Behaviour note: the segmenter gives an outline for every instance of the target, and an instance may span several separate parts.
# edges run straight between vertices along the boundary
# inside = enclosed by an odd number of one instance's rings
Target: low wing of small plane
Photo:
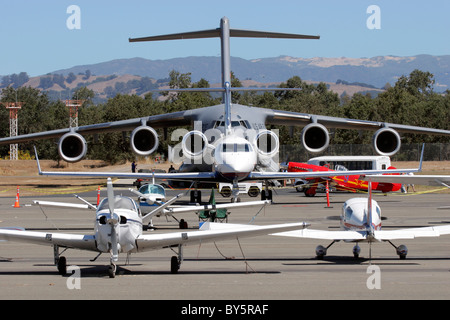
[[[376,240],[383,241],[403,239],[413,239],[421,237],[438,237],[438,236],[450,234],[450,225],[444,225],[442,226],[438,226],[414,228],[409,228],[393,230],[378,230],[374,231],[373,239]],[[301,238],[319,239],[328,240],[334,240],[358,241],[369,240],[370,236],[368,232],[364,231],[345,230],[335,231],[312,229],[306,228],[308,229],[279,233],[273,235]]]

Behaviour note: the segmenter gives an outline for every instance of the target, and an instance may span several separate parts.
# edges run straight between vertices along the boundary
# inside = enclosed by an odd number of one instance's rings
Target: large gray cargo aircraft
[[[154,129],[191,125],[195,129],[191,131],[178,131],[183,159],[179,172],[149,174],[149,177],[177,180],[212,181],[232,181],[234,186],[233,195],[237,197],[238,181],[258,179],[262,180],[292,178],[303,178],[311,176],[329,176],[329,172],[300,173],[280,172],[277,159],[279,140],[276,132],[266,129],[266,125],[283,125],[303,127],[301,138],[301,142],[309,152],[320,152],[326,149],[329,144],[329,135],[328,128],[354,129],[375,131],[373,138],[373,147],[379,155],[394,155],[399,149],[401,144],[399,132],[446,135],[450,137],[450,131],[437,129],[380,122],[333,117],[246,106],[231,103],[231,91],[255,90],[255,88],[231,88],[230,45],[230,37],[282,38],[287,39],[319,39],[319,36],[232,29],[226,16],[220,22],[220,27],[215,29],[174,34],[129,39],[130,42],[173,40],[218,37],[221,41],[222,87],[216,88],[178,89],[178,91],[214,91],[223,93],[223,103],[215,106],[105,123],[41,132],[0,139],[0,144],[18,143],[33,140],[51,138],[59,138],[58,146],[59,154],[65,161],[74,162],[81,160],[86,155],[87,145],[83,135],[118,131],[132,131],[130,139],[131,148],[137,155],[146,156],[151,154],[158,148],[159,138]],[[138,177],[146,174],[105,173],[109,176],[122,177]],[[347,172],[347,174],[377,174],[386,173],[386,171],[363,171]],[[76,173],[39,172],[43,174],[76,175]],[[266,188],[264,197],[271,198]],[[281,88],[268,90],[291,90]],[[90,173],[99,177],[100,173]]]

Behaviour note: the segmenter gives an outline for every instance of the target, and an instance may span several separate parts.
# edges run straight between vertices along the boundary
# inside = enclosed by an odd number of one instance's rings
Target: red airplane
[[[325,184],[328,180],[330,187],[334,187],[338,190],[356,192],[357,190],[366,191],[368,190],[368,181],[360,180],[360,175],[346,175],[341,173],[347,170],[344,166],[337,166],[333,170],[328,167],[330,166],[322,166],[297,162],[288,162],[288,172],[305,172],[324,171],[340,171],[340,174],[329,178],[323,178],[319,177],[306,179],[308,186],[303,187],[303,190],[306,196],[313,196],[316,194],[316,190],[319,183]],[[385,193],[400,190],[402,184],[396,183],[382,183],[372,182],[372,191],[375,190]],[[387,169],[396,169],[391,166]]]

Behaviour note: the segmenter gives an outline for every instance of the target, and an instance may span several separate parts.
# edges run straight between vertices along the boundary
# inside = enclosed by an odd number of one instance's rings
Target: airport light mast
[[[65,100],[65,104],[69,109],[69,126],[70,128],[74,127],[78,127],[78,108],[81,107],[84,102],[84,100]]]
[[[21,109],[23,103],[21,102],[2,102],[3,105],[9,110],[10,114],[9,120],[10,126],[10,137],[17,136],[18,134],[18,110]],[[15,144],[10,144],[10,160],[18,160],[18,145],[17,143]]]

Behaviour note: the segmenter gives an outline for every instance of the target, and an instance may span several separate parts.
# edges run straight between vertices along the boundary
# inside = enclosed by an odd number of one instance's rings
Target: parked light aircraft
[[[143,234],[142,229],[143,223],[147,217],[141,215],[139,208],[133,199],[125,196],[114,195],[112,183],[110,177],[107,182],[107,197],[101,201],[97,209],[94,228],[95,232],[87,235],[30,231],[13,229],[0,229],[0,239],[4,240],[24,242],[50,246],[54,247],[54,259],[61,274],[66,274],[66,260],[59,252],[59,248],[66,248],[86,250],[99,253],[97,257],[103,253],[110,253],[110,262],[109,273],[110,277],[115,277],[116,271],[116,263],[119,257],[119,253],[138,253],[157,249],[178,247],[177,256],[171,257],[171,272],[176,274],[183,259],[183,246],[221,240],[270,234],[276,232],[300,229],[306,227],[306,223],[296,223],[260,226],[252,225],[229,224],[225,227],[216,227],[215,223],[205,222],[198,231],[177,232],[158,234]]]
[[[182,213],[207,211],[255,206],[264,206],[270,204],[270,200],[218,204],[214,203],[210,203],[203,205],[180,205],[176,206],[173,204],[185,194],[181,193],[171,198],[166,201],[165,189],[160,184],[145,184],[137,191],[130,188],[129,191],[137,195],[138,199],[137,203],[140,211],[143,216],[143,226],[144,230],[154,227],[153,222],[153,217],[158,217],[162,216],[171,217],[179,222],[180,229],[187,229],[187,224],[184,220],[178,221],[174,215]],[[74,195],[85,204],[79,204],[41,200],[33,200],[34,205],[53,207],[63,207],[81,209],[90,209],[97,210],[98,206],[94,205],[77,195]]]
[[[304,173],[276,173],[279,168],[278,161],[274,161],[279,149],[279,139],[275,132],[267,129],[265,125],[282,125],[303,127],[301,141],[308,152],[322,152],[329,146],[329,133],[327,128],[337,128],[376,131],[373,137],[373,147],[378,154],[393,155],[399,150],[401,144],[399,132],[446,135],[450,137],[450,130],[445,130],[372,121],[350,119],[246,106],[232,103],[231,96],[232,91],[265,90],[257,88],[231,88],[230,37],[241,37],[299,39],[319,39],[319,36],[233,29],[230,28],[229,20],[225,17],[220,20],[220,27],[215,29],[174,34],[128,39],[132,42],[174,40],[219,37],[221,42],[222,88],[206,88],[174,89],[180,91],[208,91],[223,92],[223,103],[215,106],[131,119],[21,135],[0,139],[0,144],[8,144],[40,139],[59,138],[58,150],[62,159],[69,162],[80,161],[87,153],[87,144],[83,135],[105,133],[115,131],[132,131],[130,139],[131,148],[137,155],[146,156],[151,154],[158,148],[159,138],[155,129],[191,125],[195,129],[179,135],[176,139],[182,138],[180,143],[184,160],[178,173],[155,173],[155,178],[178,180],[226,182],[233,182],[232,198],[236,199],[238,194],[238,182],[244,180],[267,180],[305,177]],[[264,198],[272,199],[266,183]],[[271,88],[270,90],[298,90],[300,89]],[[140,172],[131,177],[144,177]],[[330,173],[313,173],[318,176]]]
[[[321,166],[308,163],[293,162],[289,162],[287,171],[292,172],[334,171],[338,173],[343,174],[324,178],[316,177],[314,178],[306,179],[307,184],[301,185],[306,196],[314,196],[316,192],[319,183],[325,183],[329,181],[331,187],[335,187],[338,190],[345,191],[368,190],[368,182],[360,179],[360,175],[346,174],[346,172],[352,172],[342,165],[336,165],[331,168],[328,166]],[[383,193],[397,191],[401,189],[401,184],[396,183],[372,182],[372,190],[382,191]],[[395,169],[393,166],[386,169]]]
[[[274,235],[302,238],[333,240],[327,247],[320,245],[316,247],[316,257],[321,260],[327,254],[327,250],[335,243],[339,241],[352,242],[356,243],[352,251],[355,258],[359,257],[360,251],[359,242],[368,242],[370,250],[372,243],[385,241],[391,244],[395,249],[400,259],[405,259],[408,252],[407,246],[403,245],[396,246],[392,242],[393,240],[406,239],[414,239],[418,237],[436,237],[443,235],[450,234],[450,225],[413,228],[408,228],[393,230],[381,230],[381,209],[377,202],[372,199],[371,182],[369,179],[369,197],[365,198],[353,198],[346,201],[343,206],[340,218],[340,231],[330,231],[314,229],[305,229],[297,231],[282,232]],[[368,255],[371,257],[371,250]]]

